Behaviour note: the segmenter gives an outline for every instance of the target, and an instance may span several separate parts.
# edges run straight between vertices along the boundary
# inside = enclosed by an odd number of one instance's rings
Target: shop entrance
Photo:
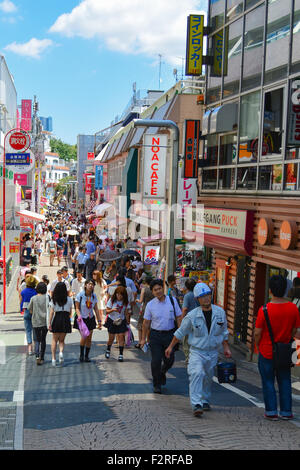
[[[235,314],[234,333],[235,343],[242,343],[246,344],[247,342],[248,319],[249,313],[249,299],[250,277],[250,266],[249,259],[245,257],[239,257],[237,262],[236,279],[236,291]]]

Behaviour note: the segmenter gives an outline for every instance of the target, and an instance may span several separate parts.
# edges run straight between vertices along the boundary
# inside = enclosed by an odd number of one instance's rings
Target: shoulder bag
[[[281,343],[279,342],[275,343],[273,334],[267,309],[267,306],[263,306],[263,310],[272,343],[273,359],[273,365],[276,370],[285,368],[289,368],[293,366],[292,359],[293,350],[292,345],[292,340],[288,343]]]
[[[175,305],[174,300],[171,294],[168,296],[171,302],[173,308],[174,314],[174,320],[175,326],[174,326],[177,330],[179,327],[178,322],[176,314]],[[177,343],[172,350],[177,351],[179,350],[179,344],[181,343]]]

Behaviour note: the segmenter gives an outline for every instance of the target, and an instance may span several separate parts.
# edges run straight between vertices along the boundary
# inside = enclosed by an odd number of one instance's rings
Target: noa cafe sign
[[[279,237],[280,247],[285,250],[295,249],[297,244],[298,238],[298,228],[296,222],[293,220],[284,220],[281,224],[279,232]],[[274,224],[271,218],[260,218],[257,229],[258,243],[259,245],[263,246],[272,244],[274,233]]]
[[[144,167],[143,190],[143,197],[147,198],[151,197],[160,198],[165,198],[166,182],[166,164],[167,152],[168,136],[159,134],[151,135],[146,134],[144,138]]]

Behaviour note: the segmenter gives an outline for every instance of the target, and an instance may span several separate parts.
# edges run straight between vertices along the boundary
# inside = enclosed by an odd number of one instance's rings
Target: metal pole
[[[5,146],[7,133],[4,138],[4,148],[3,165],[2,178],[3,200],[3,244],[2,242],[3,250],[3,313],[5,316],[6,312],[6,195],[5,176],[6,170],[5,166],[6,160],[6,151]]]
[[[179,129],[176,123],[170,120],[151,120],[135,119],[133,122],[135,127],[152,127],[167,128],[173,130],[173,148],[170,171],[169,193],[168,202],[171,208],[177,203],[178,170],[179,150]],[[169,274],[173,274],[175,270],[175,225],[174,214],[172,210],[170,210],[169,228],[170,232],[167,241],[167,268]]]

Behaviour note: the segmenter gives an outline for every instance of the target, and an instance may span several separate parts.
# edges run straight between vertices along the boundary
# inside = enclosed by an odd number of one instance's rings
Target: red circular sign
[[[21,132],[15,132],[11,134],[9,138],[9,143],[11,147],[15,150],[22,150],[28,147],[28,141],[26,135]]]

